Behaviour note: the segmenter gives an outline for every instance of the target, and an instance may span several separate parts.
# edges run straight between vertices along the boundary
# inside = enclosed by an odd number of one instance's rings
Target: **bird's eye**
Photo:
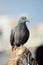
[[[25,17],[24,17],[25,19],[27,18]]]

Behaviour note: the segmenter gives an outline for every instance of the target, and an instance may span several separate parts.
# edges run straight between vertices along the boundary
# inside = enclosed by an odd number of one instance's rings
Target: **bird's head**
[[[25,23],[30,21],[26,18],[28,17],[23,16],[21,17],[20,18],[18,22],[19,23]]]

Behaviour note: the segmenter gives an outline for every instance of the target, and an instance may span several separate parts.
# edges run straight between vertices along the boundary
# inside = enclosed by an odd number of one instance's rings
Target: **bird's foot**
[[[16,44],[15,46],[12,47],[12,50],[16,50],[17,48]]]

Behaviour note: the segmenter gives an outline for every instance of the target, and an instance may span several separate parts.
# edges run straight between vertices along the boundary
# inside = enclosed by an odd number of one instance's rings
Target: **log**
[[[7,61],[6,65],[38,65],[37,61],[33,58],[31,52],[30,53],[29,49],[25,48],[27,47],[21,46],[19,47],[15,50],[12,50],[10,54],[8,62]]]

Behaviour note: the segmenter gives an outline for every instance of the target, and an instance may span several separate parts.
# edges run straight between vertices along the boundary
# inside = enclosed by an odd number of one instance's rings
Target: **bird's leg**
[[[15,44],[12,48],[12,50],[16,50],[17,48],[17,46]]]

